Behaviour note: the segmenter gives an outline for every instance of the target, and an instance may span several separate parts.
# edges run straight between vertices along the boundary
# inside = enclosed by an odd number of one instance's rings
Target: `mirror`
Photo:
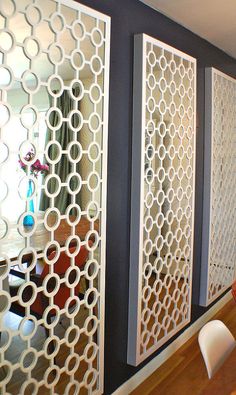
[[[135,47],[136,51],[134,81],[136,96],[134,105],[133,162],[132,201],[130,299],[128,363],[136,366],[162,345],[190,320],[193,230],[194,192],[195,106],[195,90],[196,60],[147,35],[135,36]],[[137,306],[137,313],[135,316],[133,306]],[[141,146],[141,150],[136,148]],[[136,165],[141,163],[141,167]]]
[[[146,76],[147,80],[146,93],[147,98],[146,115],[146,122],[147,128],[145,147],[145,170],[148,175],[144,195],[144,230],[143,237],[144,247],[143,258],[145,282],[144,290],[153,289],[153,295],[144,302],[144,310],[155,312],[150,318],[147,326],[151,332],[153,327],[158,327],[155,332],[155,336],[149,336],[149,340],[142,346],[141,353],[159,343],[160,343],[185,322],[189,319],[189,292],[191,269],[193,190],[193,144],[194,140],[193,133],[194,121],[193,114],[194,62],[176,54],[170,48],[166,49],[150,43],[147,46],[147,61]],[[190,79],[188,73],[192,73]]]
[[[12,394],[24,394],[79,393],[89,394],[103,392],[100,376],[102,369],[100,344],[103,334],[102,316],[103,296],[101,286],[104,268],[104,245],[105,233],[103,211],[106,205],[104,170],[106,166],[107,107],[109,27],[109,18],[75,2],[43,0],[36,4],[33,0],[6,0],[0,4],[0,244],[1,251],[0,266],[0,348],[3,358],[0,368],[1,392]]]
[[[231,287],[235,280],[235,216],[231,214],[235,212],[235,140],[235,102],[236,80],[228,75],[214,68],[205,68],[205,88],[206,96],[205,100],[206,120],[205,128],[204,175],[203,213],[207,213],[203,216],[202,253],[200,291],[200,296],[199,303],[203,306],[208,306],[227,290]]]

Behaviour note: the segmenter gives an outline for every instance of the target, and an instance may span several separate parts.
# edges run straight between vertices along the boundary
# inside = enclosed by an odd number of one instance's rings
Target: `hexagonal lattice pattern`
[[[128,361],[133,364],[139,363],[164,343],[190,321],[193,229],[194,191],[195,135],[195,60],[171,47],[144,35],[136,45],[135,74],[134,78],[135,90],[134,131],[132,208],[130,294],[129,339]],[[141,70],[139,65],[143,65]]]
[[[64,0],[5,0],[0,2],[0,184],[0,253],[0,392],[6,394],[99,394],[103,392],[104,291],[107,137],[110,18],[76,2]],[[89,257],[83,266],[76,263],[77,256],[84,248]],[[56,264],[63,253],[69,263],[65,271]],[[36,166],[40,162],[48,165],[47,175],[41,176]],[[65,303],[61,304],[58,296],[63,286],[67,295]],[[41,264],[47,273],[42,277],[37,271]],[[11,283],[14,268],[18,284]],[[13,314],[13,304],[17,309],[17,314]]]
[[[236,80],[222,73],[215,69],[206,69],[206,122],[205,161],[204,208],[205,210],[203,232],[203,243],[200,304],[208,305],[231,285],[235,277],[236,226],[235,203],[236,167],[235,155],[236,143]]]

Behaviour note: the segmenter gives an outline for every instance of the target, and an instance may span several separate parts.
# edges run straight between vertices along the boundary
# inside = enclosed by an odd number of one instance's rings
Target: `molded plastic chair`
[[[38,318],[41,318],[45,309],[49,304],[49,299],[45,296],[43,292],[39,292],[35,300],[30,307],[30,312]],[[53,265],[55,274],[59,275],[60,278],[65,278],[65,274],[68,268],[70,268],[70,258],[63,250],[60,255],[55,264]],[[54,304],[58,306],[62,310],[65,306],[66,302],[70,296],[71,290],[65,283],[61,283],[58,291],[54,297]],[[87,260],[89,252],[85,246],[81,246],[79,251],[75,258],[75,265],[81,269],[83,268]],[[45,278],[49,273],[49,265],[45,265],[43,270],[41,274],[32,274],[30,277],[31,281],[35,282],[38,287],[42,285]],[[10,283],[10,293],[12,297],[16,295],[21,284],[26,281],[21,279],[21,280]],[[25,315],[25,308],[17,302],[13,302],[11,309],[12,311],[19,315]],[[80,284],[79,282],[75,287],[74,291],[76,296],[80,296],[79,292]],[[47,290],[50,292],[50,288],[53,289],[55,285],[53,280],[52,283],[48,282]],[[56,252],[52,251],[47,259],[51,260],[54,259]],[[71,254],[75,251],[75,247],[71,247],[70,250]],[[25,294],[26,299],[32,295]],[[90,246],[94,243],[89,240],[89,244]],[[70,278],[72,283],[75,279]],[[52,317],[56,312],[52,312]]]
[[[209,380],[215,373],[232,351],[236,345],[235,339],[229,330],[223,322],[219,320],[213,320],[204,325],[200,331],[198,336],[198,340],[201,351],[207,369]]]
[[[37,319],[41,319],[44,311],[49,305],[49,299],[43,292],[39,292],[35,300],[30,307],[30,313],[34,315]],[[65,274],[67,270],[71,265],[70,262],[70,257],[63,251],[54,265],[54,272],[61,278],[65,278]],[[67,301],[70,296],[71,290],[65,283],[61,283],[58,291],[54,297],[54,304],[58,306],[60,310],[63,309]],[[88,258],[89,252],[85,246],[81,246],[79,251],[75,258],[75,265],[81,269],[83,269]],[[45,265],[41,274],[32,274],[30,277],[31,281],[35,282],[38,287],[42,286],[44,278],[49,274],[49,265]],[[10,310],[14,313],[21,316],[25,317],[25,308],[16,301],[12,303]],[[20,279],[10,284],[10,293],[12,297],[16,295],[21,284],[26,281],[22,279]],[[53,310],[47,315],[47,323],[50,324],[57,311]],[[74,288],[75,295],[83,298],[84,296],[79,293],[80,281]],[[50,288],[54,290],[55,284],[53,280],[50,286],[50,281],[48,281],[47,291],[50,292]],[[45,330],[46,337],[50,336],[49,329],[41,323]],[[55,256],[55,251],[52,251],[47,259],[52,260]],[[54,345],[52,341],[49,346],[50,348],[50,352],[53,353],[54,349]],[[70,282],[72,283],[76,280],[70,274]],[[73,253],[75,251],[75,247],[71,247],[69,252]],[[25,293],[25,299],[32,296]],[[70,304],[70,310],[75,304],[75,302]],[[92,246],[93,242],[89,240],[89,246]],[[89,280],[85,279],[87,288]]]

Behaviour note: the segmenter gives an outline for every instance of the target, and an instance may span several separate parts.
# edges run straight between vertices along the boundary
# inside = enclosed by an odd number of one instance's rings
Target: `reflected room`
[[[92,393],[99,385],[100,287],[101,257],[102,187],[104,103],[104,73],[106,34],[105,22],[84,12],[50,0],[44,0],[36,4],[30,0],[15,1],[7,0],[1,5],[0,16],[0,182],[0,236],[1,240],[0,277],[1,292],[0,303],[0,344],[1,364],[0,368],[1,392],[13,394],[49,394],[54,393],[63,394],[78,391],[83,394]]]
[[[194,63],[156,45],[147,43],[145,95],[145,123],[143,189],[142,267],[143,278],[142,285],[141,326],[142,339],[140,349],[141,354],[149,353],[151,349],[159,346],[189,319],[189,307],[191,290],[193,206],[194,128],[193,107],[194,77]]]

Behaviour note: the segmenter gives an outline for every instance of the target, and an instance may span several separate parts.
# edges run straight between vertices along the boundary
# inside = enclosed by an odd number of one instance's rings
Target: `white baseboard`
[[[173,354],[185,343],[197,332],[199,331],[201,327],[215,315],[232,297],[230,290],[229,292],[214,305],[204,314],[188,328],[174,341],[159,354],[140,370],[135,374],[127,381],[120,386],[112,395],[128,395],[146,379],[154,372],[156,371],[158,367],[162,364]]]

